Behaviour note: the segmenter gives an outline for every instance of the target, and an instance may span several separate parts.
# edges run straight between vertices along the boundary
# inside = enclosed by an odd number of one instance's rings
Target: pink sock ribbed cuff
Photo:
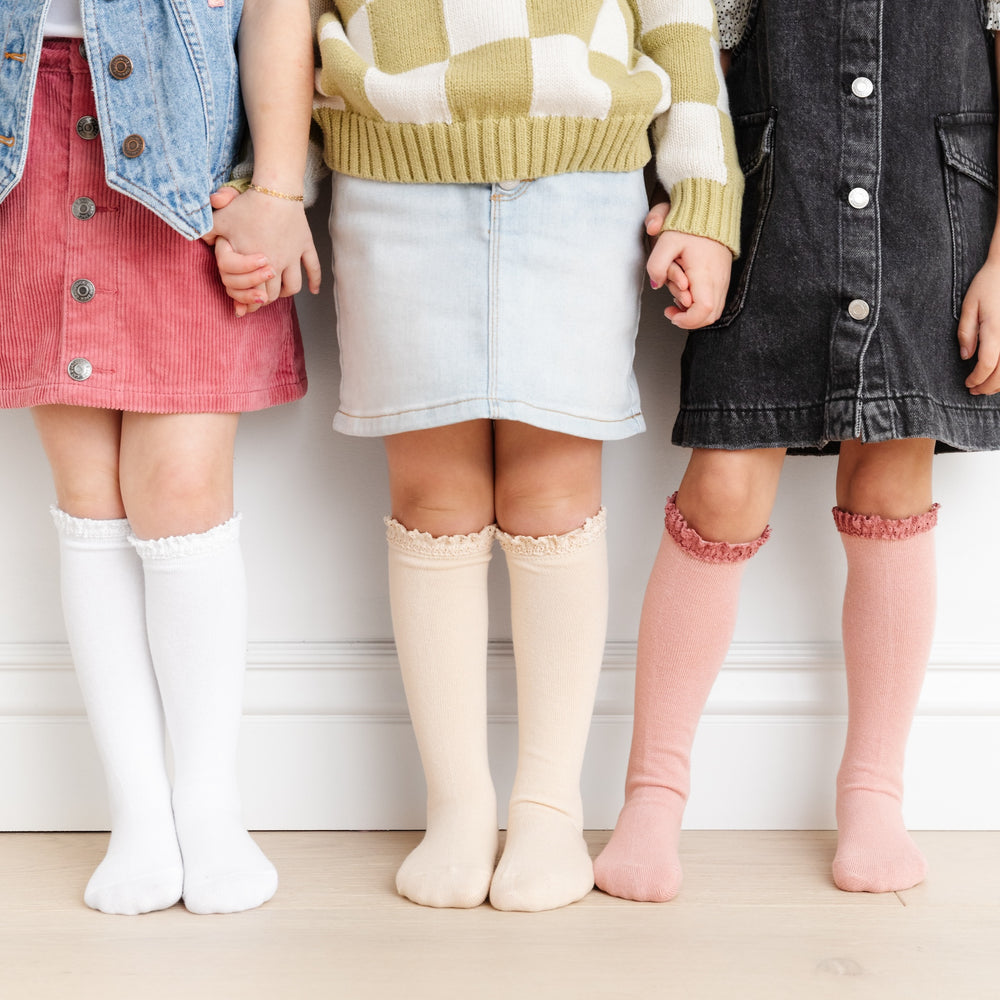
[[[664,524],[667,532],[677,545],[690,556],[706,563],[741,563],[751,558],[770,537],[771,531],[769,525],[756,540],[745,543],[712,542],[704,539],[688,524],[676,505],[677,494],[673,493],[666,503]]]
[[[904,540],[931,530],[936,526],[940,504],[933,504],[928,512],[900,519],[884,519],[876,515],[855,514],[834,506],[832,511],[836,527],[840,533],[857,537],[878,540]]]

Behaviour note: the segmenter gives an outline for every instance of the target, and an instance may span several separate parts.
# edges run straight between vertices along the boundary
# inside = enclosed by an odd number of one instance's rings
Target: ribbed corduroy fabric
[[[76,42],[46,40],[35,91],[30,145],[24,178],[0,205],[0,241],[4,257],[0,277],[0,407],[20,407],[56,403],[146,412],[238,412],[262,408],[300,398],[306,385],[300,336],[291,299],[282,299],[238,321],[220,281],[212,250],[200,241],[188,242],[146,208],[105,186],[100,138],[84,138],[94,123],[95,109],[88,66]]]

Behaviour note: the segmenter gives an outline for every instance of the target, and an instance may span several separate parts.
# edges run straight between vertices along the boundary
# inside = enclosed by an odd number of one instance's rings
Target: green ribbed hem
[[[651,156],[647,135],[648,116],[642,114],[603,121],[583,118],[513,118],[421,125],[375,121],[352,112],[321,107],[314,109],[314,117],[324,131],[326,164],[338,172],[368,179],[409,183],[487,183],[543,177],[562,173],[600,171],[625,172],[641,168]]]
[[[670,189],[671,208],[665,224],[664,229],[708,237],[726,245],[737,258],[740,253],[740,224],[743,190],[743,180],[741,174],[738,179],[724,185],[716,181],[697,178],[691,178],[680,181]]]

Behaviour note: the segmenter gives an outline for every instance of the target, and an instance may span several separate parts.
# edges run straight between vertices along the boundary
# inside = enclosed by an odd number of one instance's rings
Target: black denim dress
[[[955,332],[964,292],[986,257],[997,213],[997,103],[992,34],[985,30],[983,0],[758,0],[746,37],[735,50],[728,82],[740,156],[747,181],[742,227],[743,254],[735,265],[725,312],[716,326],[690,334],[683,358],[682,401],[672,440],[681,446],[735,449],[784,446],[796,451],[836,451],[840,440],[876,441],[920,437],[935,438],[942,449],[1000,449],[1000,397],[971,397],[963,384],[975,361],[961,361]]]

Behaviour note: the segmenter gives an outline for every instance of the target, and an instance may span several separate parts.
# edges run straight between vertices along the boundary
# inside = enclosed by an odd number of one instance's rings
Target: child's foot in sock
[[[169,809],[156,816],[146,813],[119,818],[110,839],[106,855],[88,882],[83,899],[89,907],[107,913],[133,915],[168,908],[178,902],[182,893],[183,870],[172,814]]]
[[[594,863],[596,885],[603,891],[624,899],[652,902],[667,902],[677,895],[682,883],[682,872],[679,857],[679,836],[684,803],[675,792],[645,788],[628,800],[622,810],[611,839]]]
[[[594,869],[579,823],[564,813],[536,803],[522,803],[511,808],[505,847],[490,888],[490,903],[499,910],[538,911],[553,909],[573,903],[587,894],[594,886]]]
[[[495,795],[491,793],[479,808],[472,808],[466,800],[459,805],[429,810],[428,829],[422,841],[405,859],[396,876],[396,887],[399,894],[421,905],[437,907],[472,908],[484,902],[488,894],[496,860],[498,837]]]
[[[924,880],[927,870],[926,859],[905,829],[897,800],[879,793],[860,789],[841,794],[837,802],[838,846],[833,865],[834,883],[843,891],[888,892],[909,889]]]
[[[200,808],[193,806],[190,801],[180,807],[175,793],[175,810],[177,833],[184,864],[183,902],[189,911],[201,914],[239,912],[259,906],[271,898],[277,889],[277,871],[246,831],[239,817],[239,810],[224,809],[214,804]]]

